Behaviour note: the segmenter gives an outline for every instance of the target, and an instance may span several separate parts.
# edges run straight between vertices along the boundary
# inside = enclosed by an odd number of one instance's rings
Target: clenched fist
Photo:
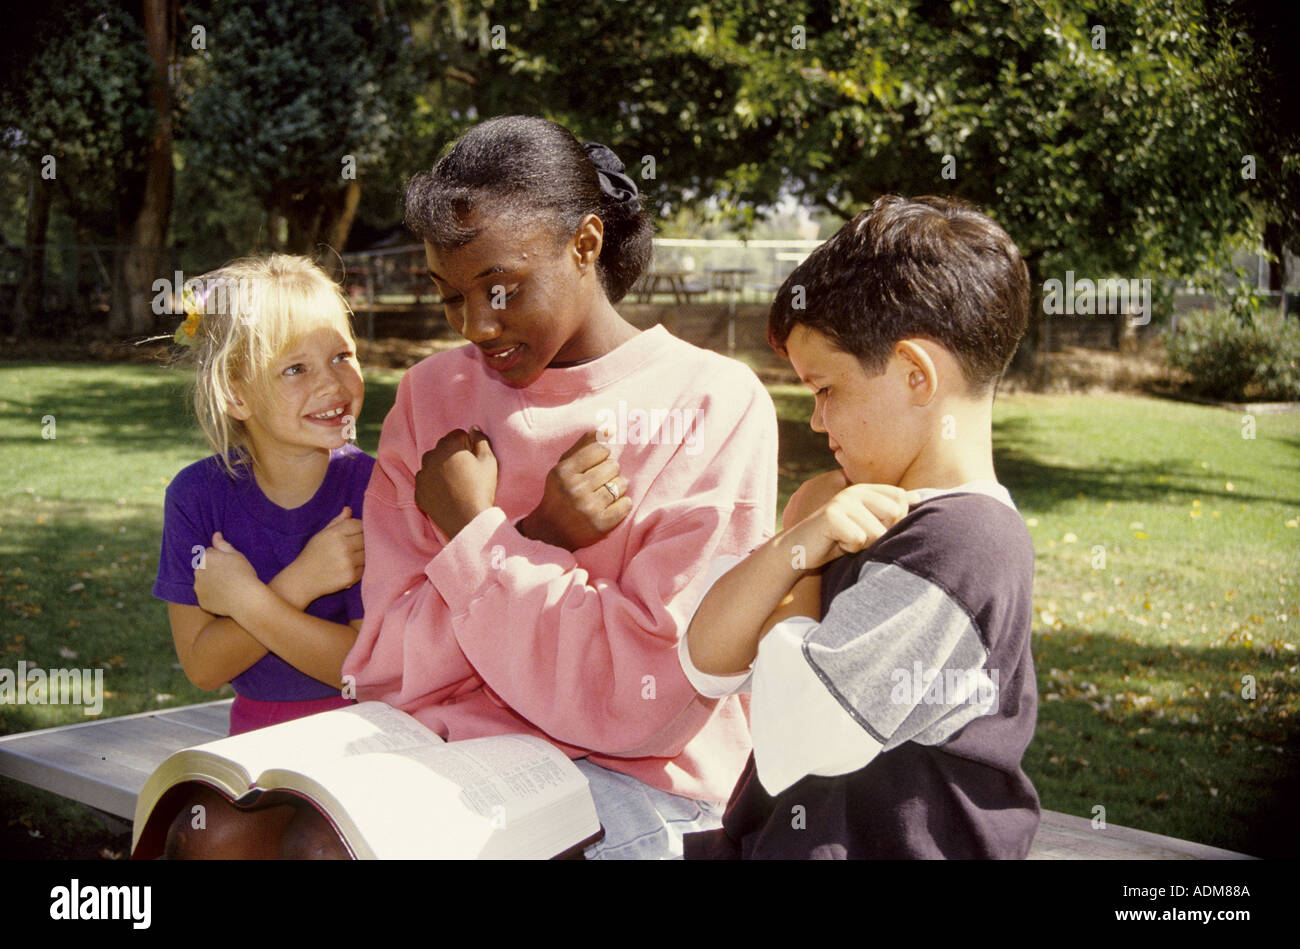
[[[486,435],[476,428],[471,433],[458,428],[443,436],[433,449],[424,453],[415,481],[415,500],[419,508],[427,515],[449,540],[480,513],[494,506],[498,475],[498,464]]]

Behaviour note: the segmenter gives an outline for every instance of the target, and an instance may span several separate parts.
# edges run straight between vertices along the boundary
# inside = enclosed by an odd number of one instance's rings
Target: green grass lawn
[[[994,418],[998,470],[1025,514],[1038,553],[1034,650],[1040,695],[1039,725],[1025,764],[1047,808],[1108,821],[1262,855],[1291,855],[1296,825],[1288,805],[1296,799],[1297,739],[1298,544],[1300,535],[1300,414],[1258,415],[1251,439],[1239,412],[1125,396],[1020,396],[1001,398]],[[185,409],[184,375],[143,365],[0,364],[0,667],[104,668],[107,716],[212,699],[189,684],[176,662],[162,604],[152,598],[165,486],[179,469],[207,453]],[[68,854],[99,838],[82,809],[7,781],[0,782],[1,844],[40,833],[47,853]],[[801,387],[772,386],[781,422],[781,503],[804,478],[833,465],[824,439],[806,427],[812,399]],[[357,430],[360,446],[373,453],[401,373],[367,372],[367,404]],[[79,708],[0,704],[0,734],[83,720]]]

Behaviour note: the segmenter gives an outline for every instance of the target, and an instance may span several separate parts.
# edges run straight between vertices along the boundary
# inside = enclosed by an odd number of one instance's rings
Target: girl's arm
[[[605,541],[628,551],[618,576],[591,576],[568,549],[523,537],[499,507],[482,509],[440,549],[421,539],[434,533],[430,518],[413,502],[411,467],[382,446],[366,502],[366,546],[372,561],[386,566],[362,579],[369,616],[351,663],[384,698],[408,701],[456,693],[446,672],[467,666],[508,708],[560,742],[622,757],[676,757],[708,720],[716,704],[697,695],[681,670],[676,648],[714,555],[745,553],[762,540],[774,519],[776,487],[776,419],[770,397],[746,371],[743,380],[700,408],[698,444],[714,450],[699,453],[679,451],[652,483],[632,489],[639,508]],[[394,426],[407,424],[401,399],[385,423],[385,438]],[[451,663],[434,662],[448,653]]]
[[[300,671],[317,680],[343,689],[341,673],[343,662],[355,641],[361,620],[354,620],[350,626],[314,617],[295,608],[277,595],[269,586],[259,583],[235,605],[229,618],[238,624],[250,636]]]
[[[195,571],[195,594],[203,611],[214,617],[228,617],[245,634],[305,674],[325,683],[342,687],[341,669],[343,661],[355,640],[357,630],[352,626],[332,622],[308,615],[277,593],[288,567],[268,585],[261,582],[248,560],[218,533],[213,536],[214,545],[204,552],[203,565]],[[233,656],[248,656],[251,652],[246,643],[234,648]]]
[[[326,640],[316,643],[299,658],[309,665],[333,669],[332,674],[320,675],[303,667],[279,650],[269,649],[237,621],[227,616],[216,616],[199,607],[182,604],[168,603],[168,614],[176,650],[186,676],[197,688],[214,690],[236,678],[257,662],[270,651],[274,651],[304,673],[330,684],[341,684],[340,672],[343,660],[361,627],[362,619],[353,619],[347,627],[321,620],[315,620],[333,629]],[[300,652],[290,645],[289,652]],[[300,614],[311,621],[316,618]],[[274,581],[269,589],[274,592]]]
[[[199,607],[185,604],[168,603],[168,615],[177,655],[188,679],[199,689],[214,690],[229,682],[261,659],[268,652],[265,647],[229,617],[217,617]]]

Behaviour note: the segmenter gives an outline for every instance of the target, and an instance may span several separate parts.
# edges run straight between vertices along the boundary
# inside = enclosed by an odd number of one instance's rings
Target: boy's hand
[[[350,507],[345,507],[327,525],[310,538],[302,551],[287,568],[306,602],[310,603],[319,597],[348,588],[360,580],[364,565],[363,521],[352,517]]]
[[[809,478],[791,496],[782,515],[782,528],[787,529],[795,525],[831,499],[850,484],[847,476],[840,468]]]
[[[790,544],[803,546],[803,565],[805,569],[815,569],[843,555],[859,552],[877,540],[892,526],[904,517],[908,510],[907,492],[895,486],[880,484],[853,484],[841,491],[788,532],[787,538]]]
[[[218,616],[232,616],[235,610],[250,599],[252,590],[261,583],[254,569],[245,557],[222,537],[218,531],[213,537],[213,545],[205,550],[200,567],[195,570],[194,591],[200,607],[209,613]]]
[[[415,481],[415,499],[418,507],[427,515],[449,540],[480,513],[494,506],[498,474],[498,464],[486,436],[476,428],[471,433],[458,429],[445,434],[433,449],[424,453]]]
[[[583,434],[565,453],[547,475],[543,496],[536,509],[518,523],[519,530],[525,536],[573,551],[594,544],[615,528],[632,511],[632,502],[626,496],[628,482],[621,476],[619,467],[606,446],[598,442],[596,431]]]

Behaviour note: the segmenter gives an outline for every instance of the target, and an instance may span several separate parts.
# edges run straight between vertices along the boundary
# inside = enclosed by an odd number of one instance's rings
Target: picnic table
[[[80,802],[107,816],[110,826],[133,820],[136,797],[151,773],[172,752],[227,736],[231,699],[87,722],[0,737],[0,776],[14,779]],[[1044,810],[1028,859],[1102,859],[1125,860],[1177,859],[1253,859],[1240,853],[1112,824],[1101,827],[1085,818]]]
[[[684,305],[690,302],[690,298],[703,292],[703,290],[688,283],[688,279],[694,275],[694,271],[671,269],[652,270],[644,274],[638,282],[635,291],[640,302],[648,302],[657,293],[671,293],[678,305]]]
[[[753,268],[742,267],[732,268],[711,268],[707,271],[711,274],[713,288],[728,291],[728,328],[727,337],[728,353],[735,353],[735,306],[737,294],[742,293],[747,276],[755,272]]]

